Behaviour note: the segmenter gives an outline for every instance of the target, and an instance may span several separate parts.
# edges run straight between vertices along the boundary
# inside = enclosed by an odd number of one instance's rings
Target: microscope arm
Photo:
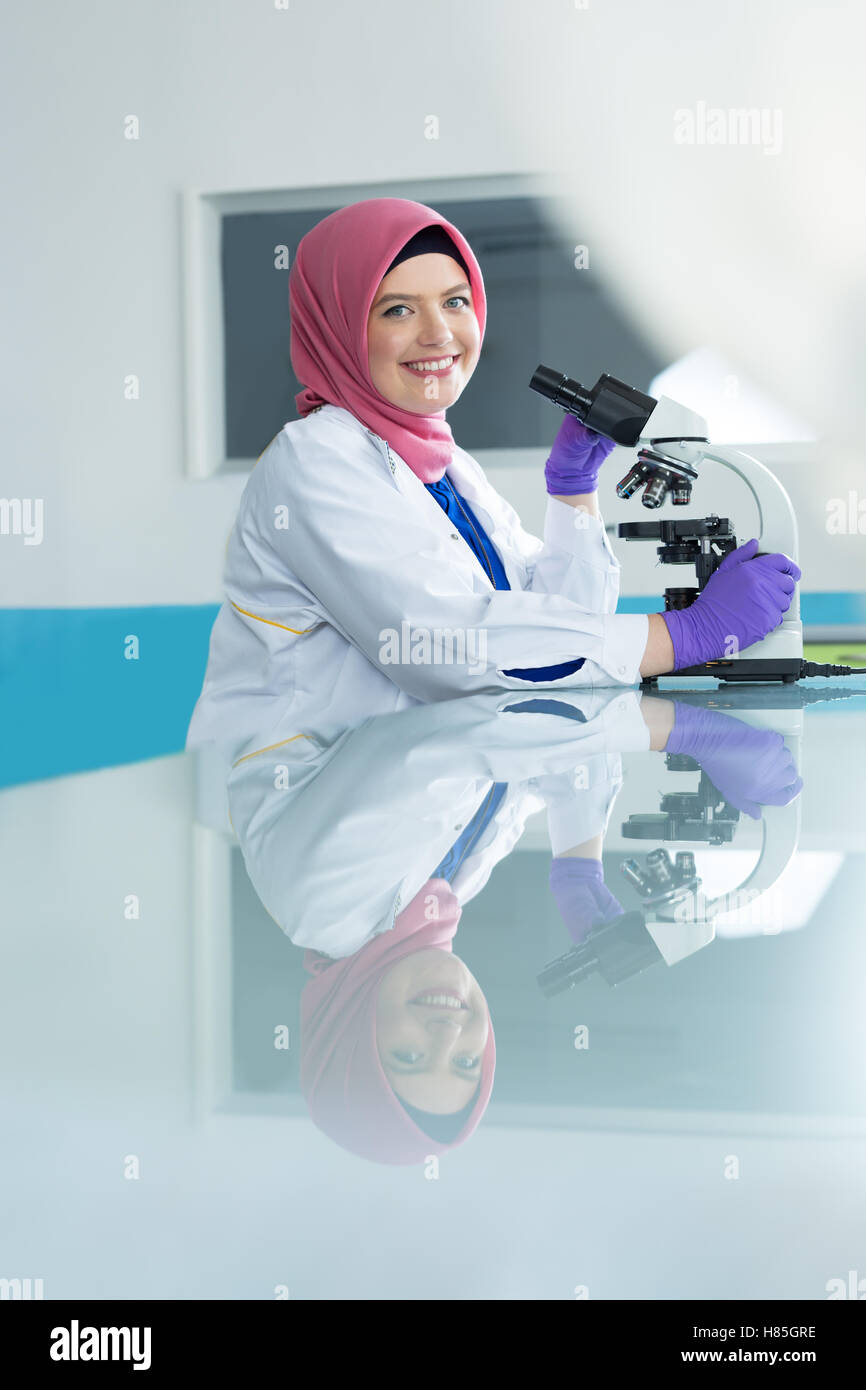
[[[745,482],[755,500],[759,521],[759,540],[763,541],[763,549],[783,552],[796,561],[799,549],[797,521],[792,502],[785,488],[773,472],[756,458],[735,447],[712,444],[708,438],[707,423],[704,418],[677,402],[662,396],[643,428],[639,441],[642,455],[647,451],[661,462],[683,465],[694,479],[704,460],[710,459],[730,469]]]
[[[762,842],[756,863],[737,886],[714,897],[708,897],[701,891],[668,905],[659,903],[653,911],[654,922],[648,918],[647,926],[657,946],[669,965],[692,954],[715,938],[715,921],[722,914],[735,913],[741,917],[752,909],[751,905],[769,893],[793,860],[799,847],[801,824],[801,804],[798,796],[784,805],[763,804],[761,821]],[[801,765],[803,721],[801,712],[783,732],[793,758],[794,767],[799,775]],[[771,909],[762,930],[767,934],[781,931],[784,925]],[[766,727],[759,716],[756,727]],[[778,723],[774,719],[772,726],[779,732]],[[748,722],[755,724],[754,716]]]
[[[763,840],[758,860],[751,872],[736,889],[708,901],[706,905],[708,915],[715,917],[722,913],[741,912],[771,889],[796,854],[800,833],[801,812],[799,798],[785,807],[763,807]]]
[[[711,459],[730,469],[745,482],[754,499],[758,514],[759,537],[762,551],[783,552],[796,561],[799,553],[798,529],[796,515],[789,495],[779,479],[760,461],[740,450],[724,446],[700,445],[701,459]],[[799,620],[799,588],[793,593],[791,606],[786,615],[786,621]]]

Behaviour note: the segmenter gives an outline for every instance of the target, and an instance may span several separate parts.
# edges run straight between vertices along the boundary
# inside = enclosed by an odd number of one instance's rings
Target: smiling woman
[[[489,482],[478,462],[456,444],[445,415],[471,381],[482,349],[488,307],[481,267],[461,231],[430,207],[407,200],[383,197],[352,204],[326,216],[300,239],[289,277],[292,367],[303,388],[294,398],[301,419],[287,423],[261,455],[244,492],[227,552],[226,599],[215,624],[204,688],[190,725],[189,743],[240,733],[238,718],[255,705],[254,727],[261,729],[268,701],[281,722],[325,701],[336,708],[356,709],[360,698],[391,692],[395,707],[498,688],[628,685],[672,667],[672,646],[660,615],[616,613],[620,567],[608,540],[596,501],[598,469],[613,445],[568,416],[557,439],[559,472],[538,474],[548,493],[544,541],[526,532],[514,510]],[[408,628],[408,661],[383,656],[383,636]],[[465,659],[441,660],[429,634],[448,630]]]

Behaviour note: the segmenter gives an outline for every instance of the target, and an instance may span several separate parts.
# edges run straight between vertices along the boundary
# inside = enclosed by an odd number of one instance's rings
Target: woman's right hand
[[[799,794],[803,786],[791,753],[780,732],[753,728],[741,720],[715,710],[692,706],[675,700],[673,725],[663,749],[668,753],[685,754],[695,759],[727,802],[754,819],[760,819],[763,805],[785,806]]]
[[[674,670],[737,654],[743,649],[762,639],[778,626],[790,606],[796,583],[801,577],[801,571],[794,561],[782,553],[757,555],[759,541],[753,538],[726,556],[693,603],[685,609],[668,612],[661,615],[669,631],[674,651]]]

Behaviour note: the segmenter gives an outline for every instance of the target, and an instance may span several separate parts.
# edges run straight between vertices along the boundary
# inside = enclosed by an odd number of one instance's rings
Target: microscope
[[[707,461],[721,464],[742,479],[751,491],[758,509],[760,553],[782,552],[797,561],[799,531],[792,503],[782,484],[763,463],[738,449],[709,444],[705,419],[666,397],[655,399],[604,373],[590,390],[554,369],[539,365],[529,386],[581,420],[587,427],[625,447],[639,446],[636,460],[617,486],[617,495],[625,501],[642,490],[644,507],[657,511],[669,496],[673,507],[687,507],[701,466]],[[740,544],[730,518],[712,515],[619,524],[618,536],[625,541],[656,541],[660,563],[694,568],[698,584],[667,587],[664,592],[665,612],[692,604],[726,555]],[[803,661],[803,638],[798,589],[794,591],[790,607],[781,624],[765,638],[744,649],[725,652],[717,659],[668,673],[672,678],[712,677],[722,681],[795,682],[804,675],[849,675],[850,668],[817,666]]]

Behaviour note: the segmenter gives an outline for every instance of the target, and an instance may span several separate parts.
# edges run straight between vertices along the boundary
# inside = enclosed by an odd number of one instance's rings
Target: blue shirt
[[[443,475],[442,480],[424,485],[444,511],[455,528],[470,546],[496,590],[509,590],[510,586],[502,562],[480,522],[466,500],[457,493],[447,476]],[[584,657],[554,666],[506,670],[504,674],[511,677],[529,680],[549,681],[575,673],[584,663]]]
[[[463,861],[480,838],[503,798],[507,787],[507,783],[493,783],[474,815],[462,833],[437,867],[429,876],[443,878],[450,883]]]

